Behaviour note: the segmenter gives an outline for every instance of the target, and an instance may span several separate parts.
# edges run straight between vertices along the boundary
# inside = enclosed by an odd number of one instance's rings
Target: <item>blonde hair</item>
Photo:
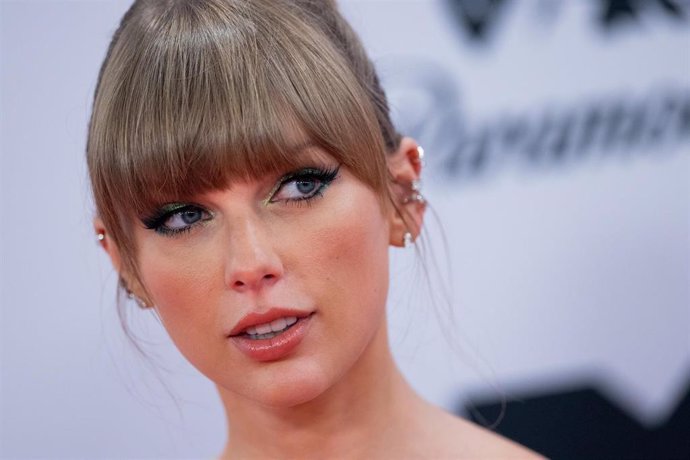
[[[135,2],[124,16],[112,40],[99,75],[88,134],[87,159],[97,212],[121,254],[122,271],[138,279],[135,244],[131,230],[135,217],[172,198],[190,195],[224,187],[233,179],[247,179],[296,165],[295,140],[305,139],[327,152],[387,201],[389,197],[386,153],[396,149],[400,139],[390,120],[387,102],[373,67],[356,35],[330,0],[143,0]]]

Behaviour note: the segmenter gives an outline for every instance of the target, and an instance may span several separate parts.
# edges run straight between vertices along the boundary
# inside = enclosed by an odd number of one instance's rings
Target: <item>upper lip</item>
[[[285,317],[292,317],[303,318],[309,316],[312,312],[303,311],[294,309],[284,308],[272,308],[263,312],[252,312],[244,316],[233,328],[228,335],[233,336],[239,335],[244,332],[247,328],[261,324],[268,323],[274,320]]]

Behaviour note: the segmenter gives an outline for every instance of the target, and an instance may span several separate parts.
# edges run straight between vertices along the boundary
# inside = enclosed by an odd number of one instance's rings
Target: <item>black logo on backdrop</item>
[[[600,23],[606,28],[616,26],[622,23],[631,21],[635,22],[641,19],[641,16],[659,14],[674,19],[686,19],[688,12],[688,5],[686,1],[684,5],[680,0],[599,0],[600,4]]]
[[[462,404],[459,411],[479,424],[489,424],[500,419],[495,430],[505,436],[527,446],[549,458],[566,459],[690,459],[690,379],[683,395],[672,414],[663,422],[653,426],[644,425],[598,390],[598,384],[573,385],[569,388],[551,388],[537,385],[532,391],[509,398],[502,418],[502,404],[499,398],[488,396],[481,399],[472,398],[473,404]]]
[[[686,0],[590,0],[589,4],[593,7],[592,24],[606,30],[616,29],[625,25],[640,25],[645,18],[655,18],[685,21],[690,17],[690,1]],[[503,17],[510,9],[515,0],[448,0],[447,4],[459,27],[473,43],[482,43],[488,41],[495,32]],[[534,8],[536,13],[533,17],[543,24],[555,19],[563,6],[563,0],[542,0],[544,1],[530,3],[530,7]]]
[[[482,40],[487,38],[489,32],[493,30],[499,17],[503,12],[506,0],[452,0],[449,4],[461,26],[468,34],[470,38],[477,40]]]

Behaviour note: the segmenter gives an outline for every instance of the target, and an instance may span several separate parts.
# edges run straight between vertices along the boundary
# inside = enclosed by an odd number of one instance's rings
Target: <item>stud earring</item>
[[[409,232],[405,232],[403,236],[403,247],[406,248],[407,248],[412,245],[413,241],[414,241],[411,233]]]
[[[99,232],[96,237],[98,242],[100,242],[104,241],[105,237],[105,233],[103,232]]]
[[[425,153],[424,149],[420,146],[418,146],[417,149],[417,157],[415,161],[422,166],[425,166],[425,160],[424,162]]]

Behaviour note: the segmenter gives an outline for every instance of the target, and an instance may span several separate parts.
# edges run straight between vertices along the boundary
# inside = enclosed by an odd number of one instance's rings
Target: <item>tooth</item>
[[[297,318],[293,316],[294,317],[289,317],[285,318],[286,324],[286,326],[290,326],[295,323],[297,322]]]
[[[284,318],[280,318],[275,320],[270,323],[271,330],[274,332],[280,331],[286,328],[287,326],[286,319]]]
[[[249,326],[246,330],[246,333],[251,335],[255,335],[257,334],[256,327],[252,327],[254,326],[250,327]]]
[[[271,325],[270,323],[264,323],[266,324],[261,324],[256,326],[256,332],[259,334],[266,334],[272,332]]]

